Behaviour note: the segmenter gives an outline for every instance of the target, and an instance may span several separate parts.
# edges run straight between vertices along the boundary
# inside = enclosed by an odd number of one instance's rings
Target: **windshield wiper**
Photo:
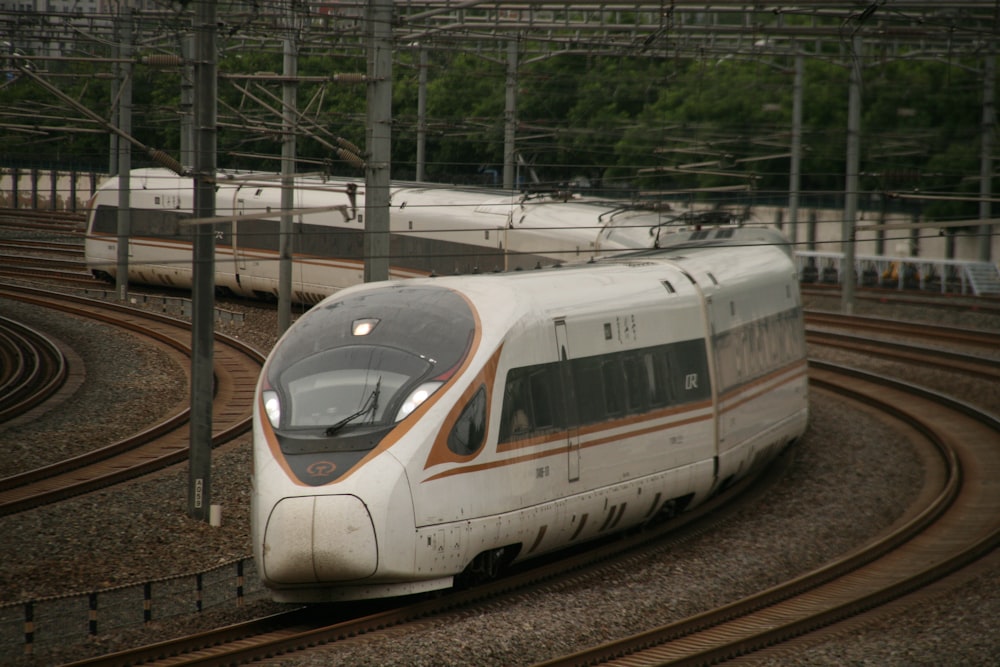
[[[327,428],[325,432],[325,436],[333,436],[345,426],[356,419],[365,415],[371,412],[373,421],[378,408],[378,401],[380,393],[381,376],[380,375],[374,389],[360,409]]]

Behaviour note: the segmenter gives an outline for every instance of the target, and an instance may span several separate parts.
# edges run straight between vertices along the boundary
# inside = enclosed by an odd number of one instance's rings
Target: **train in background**
[[[685,219],[662,204],[637,205],[559,193],[529,195],[515,192],[415,184],[393,184],[390,195],[390,279],[526,269],[655,246],[664,230]],[[292,300],[311,305],[341,288],[364,282],[364,186],[351,181],[300,176],[296,179],[292,239]],[[272,299],[278,294],[281,181],[276,175],[218,173],[215,232],[216,289],[223,294]],[[193,208],[193,182],[162,168],[130,171],[130,223],[129,282],[190,289],[192,278]],[[114,177],[103,183],[89,204],[85,252],[89,270],[98,278],[114,281],[117,267],[119,180]]]
[[[767,463],[805,432],[809,415],[803,313],[796,271],[785,238],[773,229],[723,225],[673,233],[658,248],[541,270],[377,282],[348,287],[317,303],[288,329],[270,353],[257,385],[253,432],[252,542],[259,575],[277,602],[311,603],[417,594],[496,574],[512,564],[690,509]]]

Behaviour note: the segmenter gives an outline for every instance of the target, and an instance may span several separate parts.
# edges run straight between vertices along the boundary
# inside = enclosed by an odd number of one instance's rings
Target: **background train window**
[[[280,223],[275,220],[238,220],[237,229],[238,246],[242,248],[278,251],[278,232]]]
[[[138,220],[142,231],[137,233],[133,228],[133,234],[144,234],[152,237],[193,240],[195,227],[191,225],[182,225],[181,221],[193,217],[189,214],[183,214],[172,211],[162,211],[153,210],[149,211],[142,211],[140,215],[133,217],[133,221]]]
[[[364,255],[363,242],[364,231],[359,230],[347,229],[332,227],[323,227],[316,225],[303,225],[303,240],[305,251],[314,256],[361,259]]]
[[[486,407],[487,403],[485,387],[481,386],[463,410],[448,436],[447,443],[450,450],[456,454],[465,456],[473,454],[480,449],[484,441],[486,429]]]
[[[94,217],[93,231],[97,233],[117,234],[117,207],[113,207],[104,205],[97,206]]]

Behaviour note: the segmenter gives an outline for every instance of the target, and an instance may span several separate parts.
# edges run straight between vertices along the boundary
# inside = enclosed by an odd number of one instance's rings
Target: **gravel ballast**
[[[609,576],[522,598],[503,608],[452,617],[409,631],[391,632],[375,643],[349,641],[308,654],[274,658],[271,665],[526,665],[725,603],[817,566],[878,533],[898,518],[919,488],[923,472],[909,445],[879,421],[814,391],[809,433],[792,451],[788,470],[778,485],[716,530],[691,540],[681,551],[625,567]],[[144,581],[172,574],[196,572],[249,554],[250,440],[246,437],[215,452],[213,459],[213,501],[223,505],[223,526],[214,528],[186,517],[186,465],[51,506],[0,518],[0,600],[7,603]],[[86,389],[33,423],[0,431],[5,454],[3,476],[59,457],[65,443],[122,437],[149,423],[186,396],[183,369],[171,368],[163,355],[127,335],[0,300],[3,312],[46,330],[78,354],[86,366]],[[903,600],[875,625],[844,629],[834,641],[804,642],[781,654],[761,653],[756,659],[774,665],[985,665],[1000,655],[1000,636],[994,620],[1000,616],[1000,563],[994,554],[974,570],[940,585],[939,603],[909,609]],[[218,609],[97,636],[84,645],[39,649],[34,657],[3,656],[11,664],[52,664],[273,612],[281,606],[260,599],[242,608]],[[972,380],[956,381],[927,369],[892,368],[910,379],[997,411],[997,389]],[[247,318],[219,327],[266,350],[274,343],[274,312],[235,305]],[[957,314],[956,324],[998,328],[996,320]],[[867,361],[824,351],[823,357],[859,366]],[[904,309],[895,316],[920,317]]]

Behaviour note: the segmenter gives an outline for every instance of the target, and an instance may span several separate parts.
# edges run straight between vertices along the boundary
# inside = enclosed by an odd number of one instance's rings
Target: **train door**
[[[567,451],[568,481],[572,482],[580,480],[580,443],[574,386],[569,362],[570,356],[565,319],[555,320],[555,331],[564,409],[567,426]]]
[[[724,436],[722,432],[718,391],[719,384],[718,371],[718,339],[716,323],[716,318],[713,311],[713,296],[706,296],[704,300],[707,321],[708,362],[712,391],[713,415],[713,426],[716,456],[718,456]]]
[[[716,316],[713,309],[713,294],[708,292],[713,288],[701,286],[687,270],[681,270],[694,287],[699,297],[703,329],[706,345],[706,360],[711,390],[712,410],[711,438],[717,483],[720,464],[720,434],[719,385],[718,365],[716,356],[718,339],[717,337]]]

